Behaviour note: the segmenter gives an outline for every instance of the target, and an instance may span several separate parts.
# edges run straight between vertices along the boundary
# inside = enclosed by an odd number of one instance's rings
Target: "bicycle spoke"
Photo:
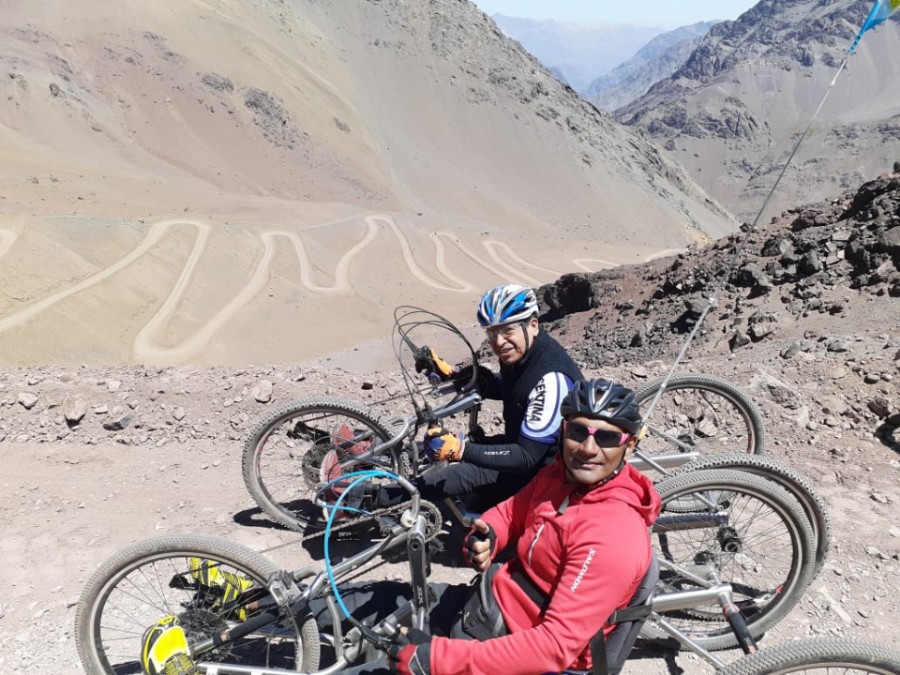
[[[105,671],[117,673],[142,673],[142,667],[137,660],[149,630],[161,619],[172,616],[184,630],[189,643],[197,644],[225,631],[261,611],[246,609],[240,604],[265,600],[265,580],[270,572],[266,566],[272,564],[251,553],[240,555],[255,556],[250,567],[242,568],[203,551],[181,553],[173,551],[159,555],[139,556],[134,564],[124,567],[95,590],[94,611],[87,613],[79,610],[81,619],[79,641],[93,644],[92,652],[102,656]],[[212,646],[207,653],[193,655],[204,661],[295,669],[298,643],[296,628],[290,623],[275,623],[257,630],[233,643]],[[200,540],[174,537],[173,542]],[[133,548],[140,550],[144,544],[136,544]],[[85,618],[91,621],[91,626],[84,625]],[[257,572],[253,566],[258,564],[262,569]]]
[[[749,622],[764,626],[778,620],[797,600],[810,578],[814,547],[809,523],[797,501],[776,484],[752,474],[726,470],[716,471],[685,472],[657,485],[664,502],[658,525],[651,529],[657,553],[672,566],[662,577],[663,586],[685,591],[697,585],[690,575],[705,578],[712,572],[711,579],[731,585],[734,602],[743,609]],[[734,635],[718,604],[678,611],[666,616],[677,628],[716,649],[734,646]]]

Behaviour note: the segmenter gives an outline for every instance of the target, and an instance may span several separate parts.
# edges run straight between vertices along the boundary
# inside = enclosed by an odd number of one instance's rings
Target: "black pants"
[[[359,621],[365,621],[369,626],[383,619],[411,599],[411,589],[408,583],[385,581],[379,581],[351,585],[341,590],[341,598],[350,614]],[[428,632],[434,635],[448,636],[454,623],[460,617],[468,595],[469,585],[428,584],[434,595],[428,617]],[[382,655],[375,660],[343,669],[342,673],[354,675],[381,675],[395,672],[388,666],[386,656]],[[322,598],[310,602],[310,608],[320,630],[326,632],[333,632],[332,617]],[[341,621],[342,632],[352,629],[352,623],[345,619]]]
[[[501,472],[464,462],[458,462],[435,467],[417,479],[417,486],[423,498],[433,502],[437,502],[447,497],[472,496],[469,507],[473,511],[482,512],[515,494],[530,481],[534,474]],[[406,499],[408,495],[401,487],[383,489],[379,491],[376,506],[380,508],[398,503]]]

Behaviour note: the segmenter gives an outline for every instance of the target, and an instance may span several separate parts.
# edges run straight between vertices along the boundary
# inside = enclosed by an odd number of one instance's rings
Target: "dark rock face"
[[[810,66],[815,62],[816,45],[829,47],[852,39],[855,33],[854,26],[860,26],[869,10],[870,3],[858,0],[849,3],[830,0],[818,4],[822,6],[833,5],[833,11],[811,20],[801,20],[810,0],[769,0],[757,4],[734,21],[728,21],[715,25],[684,65],[672,78],[682,77],[698,81],[707,81],[729,70],[742,61],[765,54],[767,58],[780,57],[783,67],[790,68],[791,63]]]
[[[545,313],[542,319],[565,334],[577,359],[592,368],[623,361],[638,361],[674,355],[705,310],[711,296],[716,293],[716,306],[709,311],[696,341],[702,350],[733,350],[777,335],[782,322],[815,314],[834,315],[844,312],[844,303],[828,296],[840,288],[876,297],[900,298],[900,174],[891,174],[865,183],[857,191],[818,205],[787,211],[767,226],[724,238],[702,250],[691,250],[671,258],[594,273],[569,274],[538,290]]]
[[[860,0],[764,0],[737,19],[714,25],[679,69],[653,85],[642,95],[614,111],[615,117],[624,124],[642,129],[687,166],[693,177],[708,193],[741,219],[750,219],[778,171],[787,150],[797,138],[796,128],[811,115],[816,103],[794,94],[834,74],[873,3]],[[889,108],[865,121],[839,122],[840,116],[862,102],[847,96],[839,105],[842,112],[828,121],[819,120],[815,131],[828,141],[805,159],[802,173],[787,176],[774,202],[781,208],[818,200],[855,185],[889,164],[882,153],[892,154],[894,145],[900,142],[900,126]],[[880,70],[866,75],[885,99],[897,98],[883,90],[896,80],[893,73],[883,78]],[[889,25],[881,35],[874,33],[868,43],[880,53],[885,49],[883,33],[896,30]],[[708,152],[713,139],[729,151],[724,157]]]
[[[269,92],[254,88],[247,88],[243,93],[245,106],[254,113],[254,122],[261,130],[264,137],[276,146],[292,149],[298,146],[304,134],[300,133],[291,122],[290,117],[282,103],[277,97]]]
[[[550,320],[557,319],[572,313],[586,311],[600,307],[604,299],[614,294],[618,288],[614,282],[621,275],[611,272],[601,277],[586,273],[573,273],[564,275],[555,284],[542,287],[538,295],[544,320]]]

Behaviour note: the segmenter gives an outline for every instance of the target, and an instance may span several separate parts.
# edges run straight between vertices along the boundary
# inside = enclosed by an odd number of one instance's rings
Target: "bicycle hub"
[[[717,538],[723,552],[736,554],[742,552],[742,540],[736,529],[730,526],[720,527],[717,533]]]

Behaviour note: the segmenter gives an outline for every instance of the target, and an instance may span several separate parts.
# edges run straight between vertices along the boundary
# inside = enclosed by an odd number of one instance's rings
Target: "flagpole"
[[[819,104],[806,127],[798,139],[754,219],[738,243],[731,261],[720,283],[714,288],[682,348],[664,378],[644,415],[644,419],[649,419],[667,385],[697,334],[706,317],[716,304],[717,294],[729,279],[749,240],[748,235],[755,230],[761,217],[772,198],[778,186],[824,105],[831,91],[855,50],[865,32],[885,21],[890,14],[900,6],[900,0],[877,0],[827,88]]]

